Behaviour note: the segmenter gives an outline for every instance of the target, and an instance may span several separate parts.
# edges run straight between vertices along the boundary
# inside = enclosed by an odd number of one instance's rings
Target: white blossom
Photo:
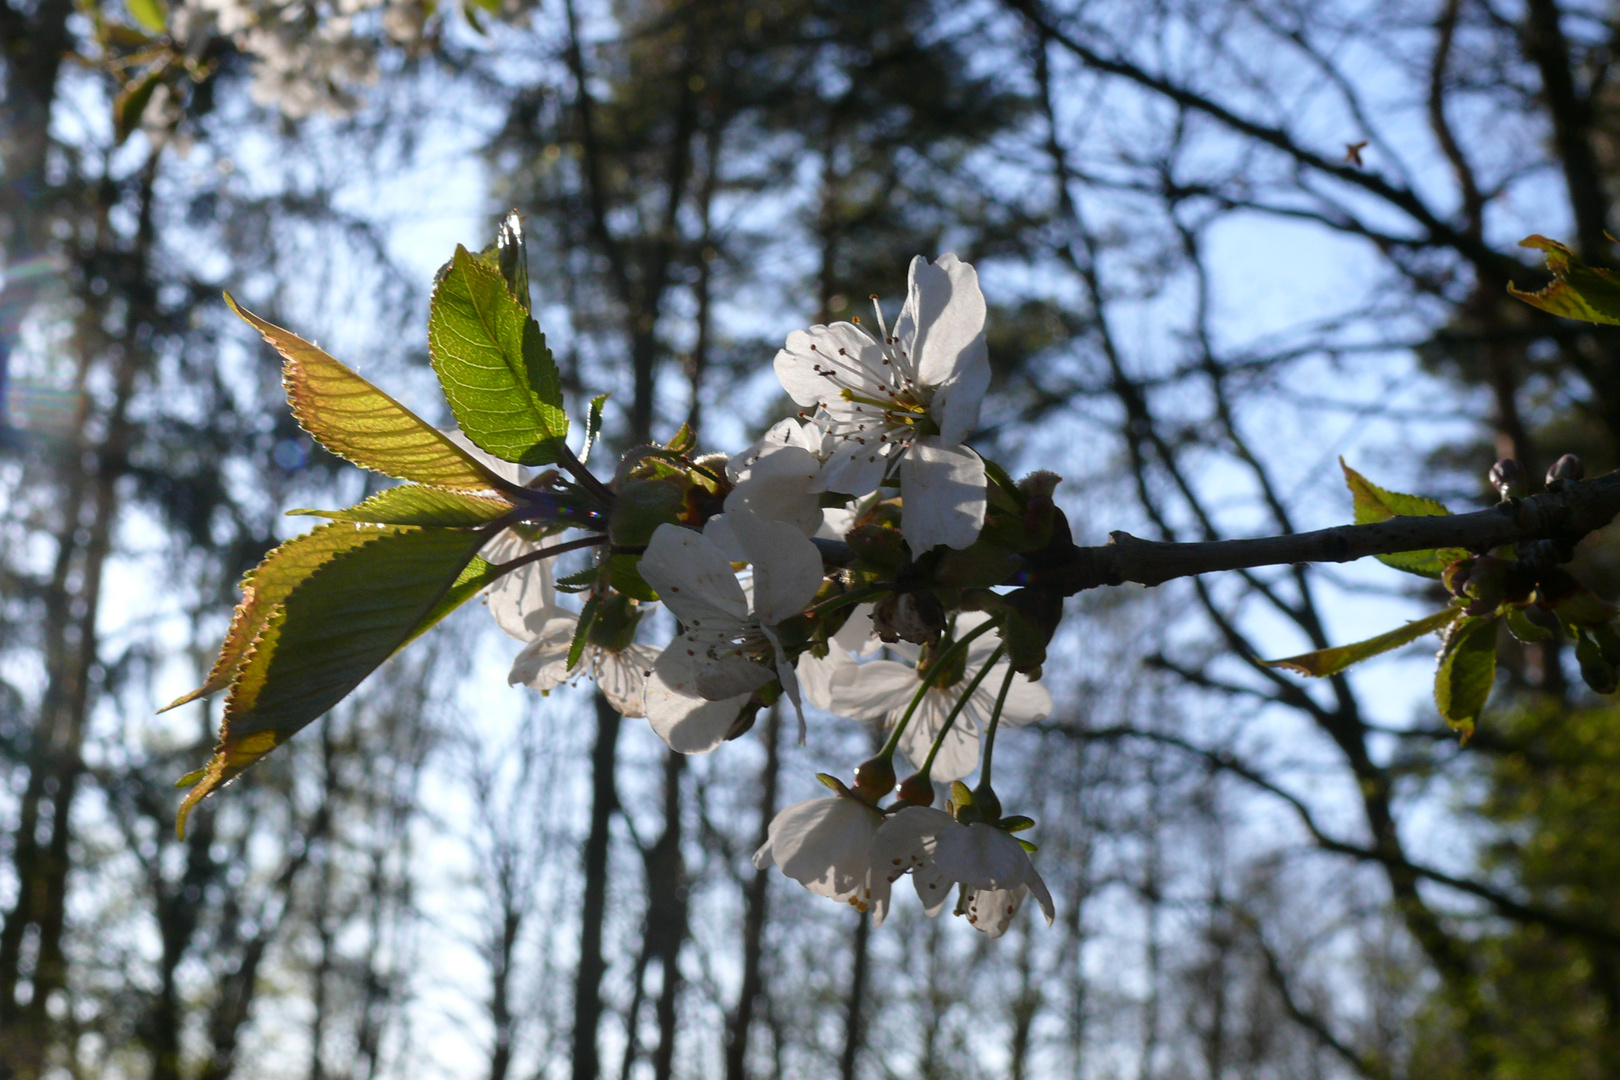
[[[776,815],[769,826],[767,842],[754,854],[754,865],[762,869],[774,864],[814,893],[851,904],[864,912],[871,906],[879,923],[888,906],[890,879],[872,872],[873,840],[884,820],[881,813],[866,803],[846,795],[836,794],[830,797],[813,799],[787,807]]]
[[[610,704],[626,718],[645,717],[647,673],[657,657],[657,650],[646,644],[632,643],[623,649],[615,651],[593,643],[586,643],[576,668],[568,668],[568,657],[579,623],[579,614],[554,607],[538,611],[530,616],[531,639],[514,661],[508,680],[511,685],[521,684],[545,693],[571,679],[587,677],[594,681]]]
[[[815,420],[826,432],[832,445],[815,483],[819,489],[860,496],[875,491],[897,465],[902,498],[902,531],[915,553],[941,545],[962,549],[975,541],[984,519],[986,478],[982,460],[962,443],[975,425],[990,375],[984,332],[986,306],[973,268],[949,253],[930,264],[919,256],[911,262],[907,297],[891,336],[878,310],[878,335],[846,321],[791,333],[773,363],[784,388],[801,405],[819,407]]]
[[[639,564],[640,573],[684,626],[683,632],[658,656],[648,688],[647,711],[654,728],[673,749],[688,753],[705,752],[722,743],[737,717],[737,707],[704,707],[704,702],[741,704],[757,688],[776,678],[799,714],[801,743],[805,737],[801,701],[795,673],[774,628],[806,607],[819,589],[824,575],[819,552],[803,533],[791,524],[762,520],[745,509],[731,515],[733,533],[753,564],[753,604],[734,574],[728,557],[707,537],[672,524],[660,525]]]
[[[907,871],[912,874],[915,887],[929,915],[938,914],[953,884],[962,886],[956,913],[966,915],[971,925],[994,938],[1004,933],[1026,896],[1033,892],[1049,926],[1056,916],[1051,894],[1017,839],[1001,828],[980,822],[964,824],[939,809],[909,806],[885,820],[872,841],[870,856],[873,875],[885,877],[891,884]]]
[[[910,664],[882,659],[844,666],[830,678],[829,710],[859,720],[883,719],[888,728],[899,722],[922,682],[915,665],[917,647],[898,642],[889,649],[911,660]],[[987,726],[1010,665],[1005,659],[997,661],[979,684],[945,736],[931,770],[932,779],[946,781],[964,778],[978,765],[980,733]],[[987,633],[968,643],[962,677],[948,684],[934,683],[926,693],[899,740],[898,748],[913,765],[920,768],[959,698],[997,648],[993,635]],[[1023,675],[1014,673],[1003,707],[1000,724],[1017,727],[1050,717],[1053,702],[1047,689]],[[955,632],[959,638],[980,625],[990,616],[973,611],[957,616]]]

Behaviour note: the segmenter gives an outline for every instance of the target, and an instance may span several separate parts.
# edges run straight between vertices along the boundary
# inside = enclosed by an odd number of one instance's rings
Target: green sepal
[[[1416,640],[1426,634],[1443,628],[1457,620],[1461,613],[1460,607],[1452,606],[1422,619],[1410,622],[1396,629],[1360,642],[1316,651],[1276,660],[1258,660],[1262,666],[1287,669],[1314,677],[1325,677],[1337,674],[1358,662],[1389,651]]]
[[[1020,838],[1015,838],[1020,847],[1027,853],[1034,854],[1039,850],[1035,843]]]
[[[503,499],[483,497],[414,485],[404,485],[379,492],[356,505],[342,510],[298,509],[286,512],[291,516],[316,516],[338,521],[435,527],[467,528],[487,525],[513,510],[513,504]]]
[[[302,338],[243,309],[228,292],[223,299],[237,315],[256,329],[284,357],[283,382],[293,413],[301,428],[330,452],[357,465],[400,479],[442,488],[465,491],[500,490],[507,482],[447,437],[359,375]]]
[[[387,526],[356,528],[341,523],[327,526],[301,541],[329,531],[349,530],[359,542],[326,554],[270,608],[234,664],[217,747],[202,776],[183,801],[176,819],[180,835],[191,807],[339,702],[384,661],[480,588],[481,572],[467,573],[485,537],[468,531]],[[239,617],[253,602],[250,595],[238,610]]]
[[[816,773],[816,779],[838,795],[849,796],[849,790],[841,780],[827,773]]]
[[[593,565],[575,573],[555,580],[554,585],[558,592],[571,593],[578,593],[594,587],[600,581],[601,575],[600,569]]]
[[[1373,484],[1345,463],[1342,456],[1339,461],[1353,499],[1354,522],[1358,525],[1382,522],[1396,516],[1449,516],[1450,511],[1438,501],[1429,498],[1389,491]],[[1449,564],[1468,556],[1463,549],[1431,549],[1378,555],[1378,559],[1391,567],[1421,576],[1438,579]]]
[[[576,628],[567,657],[567,670],[571,671],[579,664],[589,639],[589,633],[600,607],[600,596],[592,595],[584,604],[576,624]]]
[[[473,444],[501,459],[533,467],[557,461],[557,442],[567,435],[569,421],[564,411],[559,372],[538,326],[511,291],[500,270],[476,258],[460,245],[434,290],[429,315],[429,351],[438,378],[460,427]]]
[[[1493,685],[1496,662],[1496,616],[1465,616],[1453,623],[1446,635],[1439,657],[1434,688],[1434,699],[1442,717],[1465,738],[1472,734],[1476,720],[1484,707]]]
[[[1587,266],[1565,245],[1540,235],[1532,235],[1520,241],[1520,246],[1540,250],[1544,253],[1547,267],[1554,275],[1554,281],[1542,290],[1534,292],[1521,291],[1510,283],[1506,289],[1511,295],[1539,309],[1554,315],[1592,323],[1620,325],[1620,276],[1609,270]]]
[[[610,582],[613,588],[631,598],[643,602],[655,602],[658,598],[656,592],[639,573],[639,554],[617,553],[610,556],[609,563]]]

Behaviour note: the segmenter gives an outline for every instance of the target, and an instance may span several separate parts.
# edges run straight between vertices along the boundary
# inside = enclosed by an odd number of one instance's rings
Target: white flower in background
[[[908,806],[885,820],[872,841],[870,857],[874,876],[883,875],[891,883],[909,870],[928,915],[935,915],[943,905],[952,885],[960,884],[963,892],[955,913],[965,914],[972,925],[993,938],[1003,935],[1027,895],[1033,892],[1049,926],[1055,918],[1055,907],[1049,891],[1017,839],[999,827],[982,823],[962,824],[940,809]]]
[[[722,743],[737,717],[737,710],[752,692],[776,677],[799,714],[801,744],[804,738],[804,723],[796,676],[773,627],[804,610],[822,585],[823,569],[819,551],[795,525],[762,520],[745,509],[730,515],[733,534],[753,565],[753,605],[733,572],[729,558],[710,538],[669,523],[659,526],[639,563],[640,572],[685,629],[657,658],[647,690],[647,713],[654,730],[675,750],[688,753],[707,752]],[[704,703],[736,703],[725,708],[704,708]]]
[[[548,617],[568,613],[558,606],[553,577],[552,558],[527,564],[498,578],[485,592],[486,603],[498,626],[510,637],[523,642],[534,641],[537,627]],[[537,541],[526,538],[509,528],[497,533],[478,553],[490,564],[506,563],[537,550],[551,541]],[[508,482],[521,486],[528,480],[524,467],[497,458],[478,447],[458,428],[443,431],[446,437],[480,463]],[[539,621],[531,627],[530,620],[538,615]]]
[[[990,375],[984,332],[986,305],[973,268],[949,253],[930,264],[919,256],[911,262],[907,297],[891,337],[878,311],[878,336],[846,321],[792,332],[773,363],[784,388],[799,405],[820,407],[815,419],[832,441],[816,483],[817,489],[862,496],[876,490],[898,460],[902,502],[902,531],[916,554],[940,545],[964,548],[974,542],[984,521],[986,477],[982,460],[962,443],[976,423]]]
[[[626,718],[645,717],[647,673],[657,659],[658,651],[650,645],[635,642],[618,651],[589,642],[584,646],[578,666],[568,669],[568,657],[579,623],[579,613],[553,607],[535,612],[529,618],[528,625],[533,628],[529,642],[514,661],[509,677],[509,685],[521,684],[546,693],[565,682],[583,677],[593,680],[611,705]]]
[[[843,794],[797,803],[779,812],[770,824],[766,843],[754,854],[754,866],[763,869],[773,864],[813,893],[851,904],[863,912],[872,907],[875,921],[880,922],[889,905],[890,881],[882,873],[872,873],[873,840],[884,821],[883,814],[864,802]]]
[[[899,642],[888,647],[912,663],[880,660],[849,664],[831,677],[829,710],[861,721],[882,718],[890,728],[900,720],[922,682],[915,666],[918,647]],[[897,747],[914,766],[921,767],[961,694],[987,662],[998,644],[989,632],[968,643],[962,677],[947,685],[931,685],[907,726]],[[990,719],[1009,665],[1005,659],[996,662],[971,696],[942,743],[931,770],[932,779],[943,781],[959,779],[971,773],[978,763],[980,734]],[[1015,672],[1003,708],[1000,724],[1014,727],[1044,720],[1052,714],[1052,697],[1043,686]],[[954,634],[959,638],[989,619],[989,615],[973,611],[957,617]]]
[[[835,711],[832,698],[834,684],[846,677],[845,670],[857,666],[851,656],[865,657],[875,654],[884,644],[874,633],[871,604],[862,604],[855,607],[839,630],[829,641],[829,651],[827,657],[817,657],[807,651],[800,658],[795,669],[804,699],[818,708],[831,712]]]

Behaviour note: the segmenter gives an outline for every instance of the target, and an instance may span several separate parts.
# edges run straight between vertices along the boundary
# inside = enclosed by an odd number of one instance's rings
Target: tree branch
[[[1182,577],[1222,571],[1311,562],[1348,562],[1368,556],[1444,548],[1462,548],[1477,552],[1529,540],[1552,540],[1572,545],[1588,533],[1609,523],[1620,511],[1620,471],[1593,480],[1559,485],[1547,493],[1467,514],[1427,517],[1396,517],[1374,524],[1340,526],[1292,535],[1184,543],[1145,540],[1123,532],[1112,532],[1108,545],[1071,548],[1056,566],[1048,564],[1022,572],[1015,584],[1043,584],[1071,595],[1090,588],[1132,582],[1151,586]]]

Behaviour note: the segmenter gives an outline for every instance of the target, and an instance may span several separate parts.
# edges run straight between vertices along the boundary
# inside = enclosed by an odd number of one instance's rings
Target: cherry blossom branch
[[[1182,577],[1263,566],[1318,562],[1347,562],[1369,556],[1445,548],[1461,548],[1481,552],[1506,544],[1543,539],[1570,546],[1620,513],[1620,471],[1588,481],[1555,483],[1553,490],[1529,498],[1509,500],[1486,510],[1456,515],[1424,517],[1396,516],[1380,523],[1341,526],[1282,536],[1185,543],[1151,541],[1123,532],[1112,532],[1109,544],[1046,554],[1040,564],[1020,573],[1014,584],[1041,584],[1068,596],[1095,587],[1133,582],[1150,586]]]

